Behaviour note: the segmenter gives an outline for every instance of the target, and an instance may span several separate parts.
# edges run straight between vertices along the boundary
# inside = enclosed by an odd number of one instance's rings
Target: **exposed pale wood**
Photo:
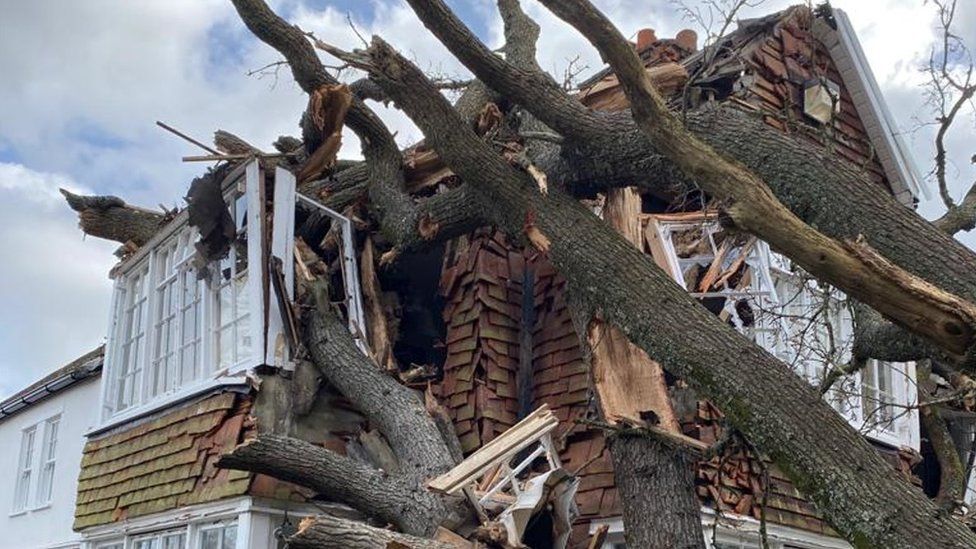
[[[610,421],[616,416],[641,417],[644,412],[650,411],[654,413],[662,427],[677,432],[680,428],[671,403],[663,371],[659,364],[649,358],[645,352],[632,344],[623,333],[616,328],[606,325],[600,318],[592,318],[587,329],[588,343],[591,349],[591,366],[593,383],[603,417]],[[641,207],[641,197],[633,188],[609,189],[603,213],[605,221],[638,248],[642,248],[642,238],[640,217]]]
[[[612,74],[584,90],[577,96],[583,103],[594,109],[615,111],[627,108],[629,104],[616,76]],[[671,62],[651,67],[646,69],[647,75],[659,90],[666,95],[680,89],[685,83],[689,76],[686,69],[678,63]]]
[[[371,237],[367,236],[364,242],[360,260],[361,283],[368,340],[368,346],[377,364],[389,371],[396,371],[397,367],[393,354],[393,344],[390,326],[384,310],[382,299],[382,293],[375,267],[375,247]]]
[[[517,424],[492,440],[448,472],[428,482],[428,488],[437,491],[452,494],[469,485],[495,465],[497,465],[550,432],[558,425],[558,419],[547,406],[543,405]]]
[[[713,260],[705,274],[700,281],[698,288],[698,292],[708,292],[718,279],[722,273],[722,265],[725,259],[732,247],[732,239],[726,238],[719,247]]]
[[[300,184],[316,178],[333,165],[341,143],[341,132],[344,118],[352,103],[352,96],[348,87],[342,84],[320,86],[315,92],[310,95],[308,112],[313,123],[325,138],[305,162],[298,174],[297,178]]]
[[[591,537],[589,544],[587,545],[587,549],[601,549],[606,539],[609,529],[609,524],[603,524],[598,527]]]

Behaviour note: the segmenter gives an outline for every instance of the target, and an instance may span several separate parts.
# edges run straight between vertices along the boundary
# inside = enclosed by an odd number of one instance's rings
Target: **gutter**
[[[90,360],[74,371],[60,376],[35,389],[27,394],[0,404],[0,421],[4,420],[29,406],[99,374],[101,370],[103,361],[102,356]]]

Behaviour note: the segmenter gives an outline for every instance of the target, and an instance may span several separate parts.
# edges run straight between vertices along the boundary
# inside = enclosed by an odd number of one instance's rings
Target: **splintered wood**
[[[508,460],[520,451],[539,441],[546,436],[558,425],[558,419],[547,406],[543,405],[524,419],[480,448],[450,471],[428,482],[429,489],[449,494],[456,494],[464,488],[473,486],[478,479],[490,472],[492,468]]]
[[[299,184],[314,179],[333,166],[341,143],[341,133],[344,120],[353,96],[346,85],[324,85],[310,95],[307,113],[315,127],[320,131],[323,138],[322,142],[310,156],[300,170],[297,178]]]
[[[678,432],[680,428],[673,409],[662,368],[642,350],[634,345],[617,329],[604,323],[600,318],[592,318],[587,328],[587,341],[592,350],[592,374],[598,402],[604,418],[610,423],[622,418],[641,420],[651,411],[655,417],[652,422],[667,430]],[[641,196],[632,188],[609,190],[603,213],[605,220],[633,244],[641,248],[643,239],[640,220]]]

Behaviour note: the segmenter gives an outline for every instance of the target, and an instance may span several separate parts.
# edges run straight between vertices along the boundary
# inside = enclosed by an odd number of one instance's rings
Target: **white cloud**
[[[202,165],[180,163],[180,156],[199,152],[188,144],[154,127],[154,120],[163,120],[206,142],[217,127],[229,130],[266,149],[278,134],[295,134],[306,99],[284,68],[276,81],[245,76],[245,72],[279,59],[276,53],[250,35],[227,0],[88,0],[81,2],[39,1],[5,3],[0,24],[0,147],[0,181],[0,255],[5,261],[0,273],[0,372],[0,395],[87,350],[103,336],[108,298],[108,273],[115,245],[94,239],[83,240],[73,216],[56,193],[57,185],[114,194],[139,204],[178,203],[191,178],[205,169]],[[933,35],[931,6],[917,0],[834,0],[834,5],[848,11],[899,124],[906,130],[923,111],[916,66],[927,57]],[[446,75],[463,76],[468,73],[422,25],[403,1],[369,0],[370,18],[355,24],[364,35],[379,34],[426,68]],[[581,36],[533,0],[523,0],[523,6],[544,28],[539,47],[540,64],[559,78],[570,59],[579,56],[592,72],[603,63]],[[640,0],[603,0],[595,2],[631,37],[641,27],[653,27],[665,38],[692,24],[682,20],[671,3]],[[361,47],[342,9],[308,7],[304,0],[277,0],[276,7],[287,7],[291,21],[344,48]],[[964,147],[976,141],[972,123],[952,136],[955,165],[953,189],[957,196],[973,176]],[[465,14],[482,18],[490,47],[501,45],[501,25],[492,0],[464,0]],[[403,145],[418,140],[421,134],[402,112],[389,108],[376,108]],[[976,46],[976,6],[961,5],[958,31]],[[912,136],[921,166],[930,166],[932,132],[926,129]],[[796,0],[772,0],[742,13],[743,18],[761,15],[792,5]],[[347,130],[342,155],[358,156],[358,142]],[[925,204],[922,211],[931,216],[939,214],[937,205]]]
[[[3,267],[0,271],[0,321],[4,327],[0,335],[0,398],[12,392],[99,344],[105,335],[110,291],[108,270],[114,262],[112,252],[117,245],[93,239],[84,242],[74,213],[67,209],[57,189],[62,186],[80,192],[88,191],[65,176],[34,171],[17,164],[0,163],[0,241]]]

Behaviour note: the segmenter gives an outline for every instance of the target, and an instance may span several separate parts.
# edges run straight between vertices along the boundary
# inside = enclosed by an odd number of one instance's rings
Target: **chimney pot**
[[[646,28],[638,31],[637,36],[637,50],[642,51],[653,43],[657,41],[654,29]]]
[[[692,52],[697,51],[697,34],[694,30],[688,29],[680,30],[675,37],[677,44],[686,50]]]

